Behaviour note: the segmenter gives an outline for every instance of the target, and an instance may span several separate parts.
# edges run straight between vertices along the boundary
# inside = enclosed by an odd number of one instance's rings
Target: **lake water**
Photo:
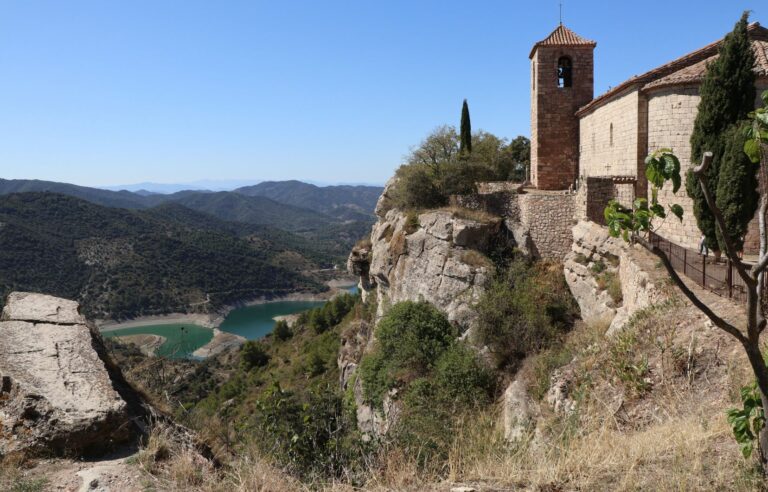
[[[192,324],[183,324],[176,323],[172,324],[149,325],[102,332],[103,338],[142,334],[151,334],[163,336],[167,339],[156,351],[156,355],[171,358],[186,358],[194,351],[211,341],[213,334],[213,330]]]
[[[219,328],[223,331],[230,332],[244,337],[250,340],[263,338],[273,330],[275,322],[273,317],[294,314],[324,305],[325,301],[276,301],[234,309],[227,316]],[[139,334],[153,334],[166,337],[165,343],[156,351],[157,355],[173,358],[182,358],[189,357],[191,353],[208,343],[214,337],[211,329],[191,324],[176,324],[155,324],[115,330],[101,333],[106,338]],[[346,289],[350,293],[357,293],[357,287],[353,286]]]

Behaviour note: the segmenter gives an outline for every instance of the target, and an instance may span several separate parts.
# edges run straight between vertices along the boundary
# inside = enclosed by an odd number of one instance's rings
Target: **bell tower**
[[[561,24],[549,36],[534,45],[529,56],[531,63],[531,181],[535,187],[545,190],[565,190],[575,183],[578,175],[579,145],[579,121],[575,114],[578,109],[591,101],[594,94],[593,54],[596,43],[581,37]]]

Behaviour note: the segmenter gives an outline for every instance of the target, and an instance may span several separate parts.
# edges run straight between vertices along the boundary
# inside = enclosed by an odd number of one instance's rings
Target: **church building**
[[[671,148],[680,159],[684,175],[690,167],[690,140],[699,101],[699,88],[706,71],[706,66],[718,56],[720,40],[640,75],[634,76],[598,97],[594,98],[594,41],[582,37],[561,24],[548,36],[534,45],[530,54],[531,72],[531,183],[538,190],[576,190],[576,217],[602,222],[602,211],[611,198],[629,207],[635,197],[648,196],[648,184],[645,178],[644,160],[648,154],[660,148]],[[659,234],[681,246],[696,248],[701,236],[692,213],[692,204],[683,186],[674,197],[670,190],[662,190],[659,197],[662,203],[679,203],[686,211],[683,222],[668,220],[658,229]],[[757,95],[768,88],[768,29],[754,23],[747,27],[756,59]]]

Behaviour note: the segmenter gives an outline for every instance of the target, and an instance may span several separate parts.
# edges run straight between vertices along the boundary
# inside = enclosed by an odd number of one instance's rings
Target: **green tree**
[[[743,240],[750,222],[754,215],[758,205],[757,178],[756,174],[757,168],[743,151],[746,140],[745,124],[731,126],[724,134],[725,140],[716,191],[716,205],[720,210],[725,220],[728,235],[737,250],[743,250]],[[726,249],[724,239],[718,227],[716,232],[719,248],[722,252]]]
[[[462,109],[460,127],[460,154],[470,154],[472,151],[472,138],[470,117],[467,100],[464,98]]]
[[[510,159],[513,164],[510,172],[505,179],[511,179],[520,182],[524,181],[528,178],[530,165],[530,140],[523,136],[518,136],[510,142],[504,151],[509,155]]]
[[[711,194],[716,197],[721,166],[726,145],[726,130],[732,125],[744,119],[754,108],[755,96],[755,76],[753,69],[755,61],[747,31],[748,11],[744,13],[731,32],[726,36],[721,46],[717,59],[709,65],[700,89],[701,98],[691,137],[691,157],[693,163],[700,162],[704,152],[712,152],[713,160],[707,172],[706,180]],[[686,189],[694,204],[693,210],[698,226],[706,238],[707,246],[714,250],[720,251],[717,236],[714,216],[707,204],[698,181],[690,170],[686,180]],[[739,228],[728,224],[728,230]],[[740,191],[748,194],[748,189]]]
[[[274,335],[278,340],[283,341],[290,339],[293,335],[293,333],[287,322],[285,320],[281,320],[276,322],[275,326],[273,331]]]
[[[270,356],[260,341],[248,341],[241,347],[240,356],[240,363],[242,368],[247,371],[255,367],[263,367],[269,362]]]
[[[363,389],[367,399],[376,405],[380,405],[386,392],[390,389],[428,374],[439,357],[455,340],[458,333],[444,315],[428,302],[408,302],[395,304],[380,322],[376,330],[376,346],[374,351],[363,359],[361,366]]]

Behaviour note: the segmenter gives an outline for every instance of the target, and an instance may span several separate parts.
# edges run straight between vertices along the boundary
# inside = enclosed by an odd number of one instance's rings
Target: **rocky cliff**
[[[470,331],[478,321],[474,306],[479,299],[494,269],[488,255],[501,244],[513,241],[505,228],[502,219],[485,212],[458,208],[449,208],[418,213],[406,213],[390,206],[388,194],[392,186],[390,181],[376,207],[377,221],[368,240],[363,241],[354,248],[348,259],[348,270],[360,279],[359,285],[365,300],[376,303],[376,320],[380,319],[391,305],[404,301],[427,301],[443,311],[462,333]],[[370,409],[363,400],[360,382],[353,379],[354,372],[365,350],[371,346],[374,331],[367,325],[346,334],[342,341],[343,347],[338,360],[341,373],[341,384],[345,389],[352,382],[358,413],[358,423],[361,430],[376,435],[385,433],[397,408],[393,398],[385,398],[383,413]]]
[[[102,450],[126,440],[135,435],[128,403],[118,390],[120,382],[114,381],[100,354],[103,350],[100,339],[91,329],[81,314],[77,303],[40,294],[11,293],[0,317],[0,456],[21,451],[41,451],[59,454],[78,454]]]
[[[657,260],[639,245],[632,246],[620,239],[610,237],[605,228],[588,221],[580,221],[573,229],[573,242],[571,251],[564,260],[564,274],[569,287],[580,307],[582,319],[588,323],[603,323],[609,326],[608,335],[621,329],[635,312],[669,298],[669,281],[666,272],[656,266]]]

